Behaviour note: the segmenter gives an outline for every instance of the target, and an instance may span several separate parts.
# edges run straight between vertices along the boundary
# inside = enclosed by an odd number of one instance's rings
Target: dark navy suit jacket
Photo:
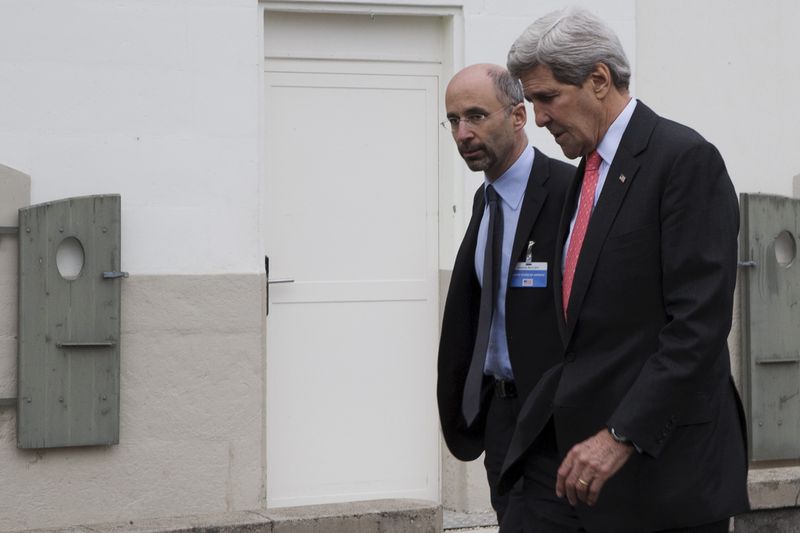
[[[532,170],[526,187],[512,249],[509,279],[516,261],[524,261],[528,242],[534,240],[533,261],[548,263],[547,288],[512,288],[509,281],[506,297],[506,330],[511,364],[520,397],[525,397],[546,370],[559,362],[563,350],[557,324],[552,289],[558,262],[554,260],[558,225],[566,192],[576,169],[572,166],[551,158],[536,149]],[[471,220],[457,255],[444,310],[439,351],[437,393],[441,425],[446,443],[455,457],[465,461],[476,459],[483,451],[485,408],[472,427],[467,428],[462,413],[463,389],[472,356],[477,327],[481,289],[475,273],[474,259],[478,230],[484,209],[484,189],[482,185],[475,193]]]
[[[639,533],[712,522],[748,510],[746,434],[742,406],[731,378],[727,340],[731,322],[737,264],[738,200],[719,151],[693,130],[660,117],[639,101],[618,148],[589,224],[576,271],[566,321],[559,289],[554,294],[562,343],[561,361],[543,378],[522,407],[519,422],[506,459],[500,488],[507,489],[524,474],[526,453],[548,419],[553,416],[560,453],[565,454],[573,446],[608,426],[631,439],[641,449],[605,484],[595,507],[576,507],[588,532]],[[563,246],[582,180],[584,161],[576,173],[559,228],[558,242]],[[561,268],[556,269],[555,287],[560,288]]]

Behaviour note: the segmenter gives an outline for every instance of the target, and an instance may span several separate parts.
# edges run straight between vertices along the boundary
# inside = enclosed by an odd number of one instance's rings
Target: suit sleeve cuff
[[[642,454],[643,452],[642,448],[638,446],[635,442],[619,433],[612,427],[607,427],[613,439],[617,442],[628,445],[632,446],[637,452],[637,453]]]

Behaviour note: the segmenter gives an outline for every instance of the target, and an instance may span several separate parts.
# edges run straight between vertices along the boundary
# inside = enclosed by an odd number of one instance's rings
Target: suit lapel
[[[625,131],[610,167],[602,190],[589,223],[577,265],[570,298],[565,331],[567,340],[571,337],[597,262],[607,236],[622,205],[625,197],[637,174],[640,166],[637,157],[646,147],[658,116],[639,101]],[[574,208],[566,216],[566,230],[567,232]],[[585,162],[582,162],[580,169],[582,175]]]
[[[510,279],[516,262],[526,245],[532,229],[545,202],[548,192],[544,186],[549,177],[548,157],[534,148],[535,152],[534,160],[523,198],[510,258],[507,283],[510,287]]]
[[[591,217],[575,271],[567,316],[567,337],[571,336],[598,258],[602,250],[605,239],[622,204],[624,198],[635,177],[638,167],[634,159],[623,153],[621,145],[610,168],[602,191]],[[619,177],[625,176],[624,180]]]
[[[454,283],[465,290],[479,290],[480,288],[475,271],[474,262],[478,231],[482,217],[485,203],[484,188],[482,185],[476,192],[473,198],[472,214],[461,245],[458,254],[453,270],[451,281],[451,291]]]

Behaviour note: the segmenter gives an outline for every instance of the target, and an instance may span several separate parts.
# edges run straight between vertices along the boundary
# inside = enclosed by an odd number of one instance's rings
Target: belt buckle
[[[495,382],[495,392],[498,397],[503,398],[511,398],[516,397],[516,390],[515,383],[511,381],[496,379]]]

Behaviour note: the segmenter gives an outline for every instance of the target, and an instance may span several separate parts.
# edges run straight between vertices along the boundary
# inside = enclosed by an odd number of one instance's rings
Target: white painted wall
[[[120,0],[112,2],[89,0],[4,0],[0,5],[0,130],[0,161],[32,176],[32,203],[65,197],[101,193],[121,193],[123,202],[123,268],[135,274],[262,272],[258,241],[258,129],[260,22],[256,0]]]
[[[800,64],[796,56],[800,48],[800,4],[791,0],[766,0],[757,2],[744,0],[676,0],[668,1],[640,0],[636,2],[639,68],[637,73],[638,95],[659,113],[694,127],[721,151],[738,192],[760,192],[792,196],[792,177],[800,172],[800,160],[797,147],[800,140]]]
[[[126,269],[139,274],[261,272],[257,199],[260,182],[258,154],[259,49],[262,45],[256,0],[123,0],[112,2],[85,0],[4,0],[0,6],[0,101],[8,104],[0,106],[0,162],[32,175],[32,202],[107,191],[123,194],[123,262]],[[791,55],[800,47],[800,36],[791,30],[800,19],[800,6],[789,0],[712,0],[704,1],[605,0],[576,2],[597,11],[616,28],[634,65],[634,91],[661,113],[695,126],[722,149],[739,190],[790,194],[790,177],[800,171],[793,150],[799,106],[800,65]],[[571,3],[553,0],[543,2],[474,0],[464,2],[463,51],[463,64],[485,61],[503,63],[510,43],[536,16]],[[530,127],[532,141],[553,156],[560,152],[548,134]],[[479,177],[465,169],[463,205],[467,205]]]
[[[121,0],[109,3],[90,0],[4,0],[0,6],[0,101],[14,104],[0,106],[0,162],[32,175],[32,202],[37,203],[63,197],[100,193],[121,193],[123,200],[123,268],[137,274],[260,272],[258,193],[261,179],[259,165],[260,26],[257,0]],[[503,64],[509,44],[534,18],[567,2],[471,0],[464,2],[464,42],[455,42],[455,56],[467,64],[485,60]],[[584,3],[614,23],[629,50],[634,50],[633,0],[610,0]],[[548,135],[533,132],[532,139],[553,155],[559,151]],[[470,201],[477,178],[465,170],[464,202]],[[442,3],[431,0],[414,3],[434,5]]]

